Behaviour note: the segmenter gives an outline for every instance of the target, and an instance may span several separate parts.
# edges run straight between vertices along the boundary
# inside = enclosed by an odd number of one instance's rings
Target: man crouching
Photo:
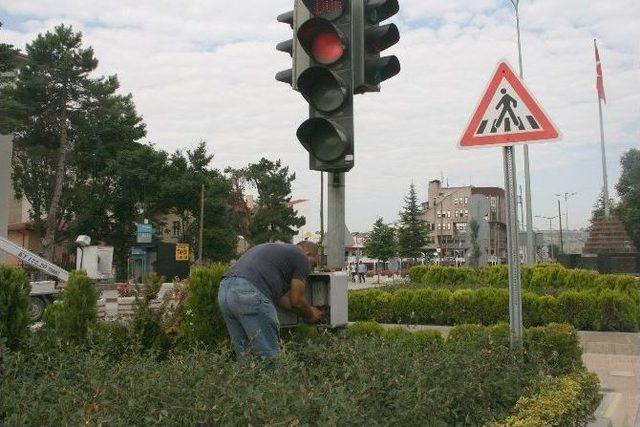
[[[221,281],[218,297],[218,302],[228,330],[238,361],[250,352],[258,358],[271,359],[279,354],[279,324],[276,308],[276,304],[283,309],[295,312],[305,317],[309,323],[316,323],[323,319],[324,315],[323,311],[310,305],[304,293],[306,279],[317,264],[318,250],[317,245],[311,242],[303,241],[296,245],[280,243],[268,243],[255,246],[243,254]]]

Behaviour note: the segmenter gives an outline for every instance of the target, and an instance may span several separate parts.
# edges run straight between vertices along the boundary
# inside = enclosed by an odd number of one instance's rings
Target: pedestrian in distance
[[[231,268],[221,281],[218,296],[218,303],[226,325],[237,359],[241,360],[250,354],[266,361],[268,367],[273,367],[272,361],[279,354],[279,324],[276,307],[302,315],[310,323],[319,323],[325,318],[325,312],[311,305],[305,296],[305,282],[318,261],[318,249],[316,244],[305,240],[296,245],[281,243],[269,243],[257,245],[245,252]]]
[[[356,271],[356,269],[353,263],[349,263],[348,268],[348,273],[351,281],[355,283]]]
[[[366,281],[365,274],[366,276],[367,269],[366,265],[361,261],[360,261],[357,266],[358,280],[359,283],[365,283]]]

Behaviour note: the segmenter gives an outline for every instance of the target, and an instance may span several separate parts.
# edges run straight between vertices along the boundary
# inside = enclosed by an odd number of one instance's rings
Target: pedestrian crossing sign
[[[505,146],[537,142],[556,141],[560,139],[560,133],[542,109],[531,93],[513,71],[507,62],[503,60],[499,64],[465,131],[459,144],[459,148],[468,148],[492,146]]]

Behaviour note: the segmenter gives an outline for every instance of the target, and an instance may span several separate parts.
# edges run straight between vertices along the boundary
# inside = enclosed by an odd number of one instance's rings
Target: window
[[[173,221],[172,226],[172,236],[175,237],[179,237],[181,233],[180,221]]]
[[[465,212],[465,217],[469,217],[469,211],[467,210],[463,211]]]
[[[457,205],[458,205],[458,198],[455,198],[454,200],[454,204]]]
[[[447,211],[446,214],[447,214],[447,218],[451,218],[451,211]]]
[[[452,229],[451,224],[452,223],[448,223],[446,224],[447,226],[447,230],[451,231],[450,230]]]
[[[467,205],[468,203],[468,197],[465,197],[464,200],[464,204]]]

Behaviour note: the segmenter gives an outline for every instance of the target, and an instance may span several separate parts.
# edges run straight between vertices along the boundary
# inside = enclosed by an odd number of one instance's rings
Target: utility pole
[[[559,199],[557,200],[558,210],[559,225],[560,243],[560,247],[561,253],[564,253],[563,242],[562,220],[561,208],[560,204],[560,200]]]
[[[325,255],[324,246],[325,242],[324,241],[325,234],[324,225],[324,172],[321,171],[320,174],[320,188],[320,239],[319,243],[320,257],[320,267],[324,267],[324,253]]]
[[[11,187],[10,183],[11,165],[13,143],[13,139],[12,135],[0,135],[0,237],[8,238],[9,207],[12,200]],[[4,263],[4,255],[3,251],[0,251],[0,264]]]
[[[565,230],[570,230],[568,216],[568,199],[578,194],[578,193],[574,192],[572,193],[564,192],[566,193],[555,194],[556,197],[564,197],[565,203]]]
[[[535,247],[533,227],[531,193],[530,172],[529,149],[528,145],[523,145],[524,155],[525,194],[526,204],[526,234],[527,238],[526,251],[526,260],[527,264],[535,264]],[[522,81],[523,79],[523,72],[522,57],[521,40],[519,14],[519,0],[510,0],[515,8],[516,18],[517,39],[519,66],[519,76]]]
[[[203,263],[203,238],[204,206],[204,183],[201,187],[200,208],[199,234],[199,242],[198,263],[201,264]]]

